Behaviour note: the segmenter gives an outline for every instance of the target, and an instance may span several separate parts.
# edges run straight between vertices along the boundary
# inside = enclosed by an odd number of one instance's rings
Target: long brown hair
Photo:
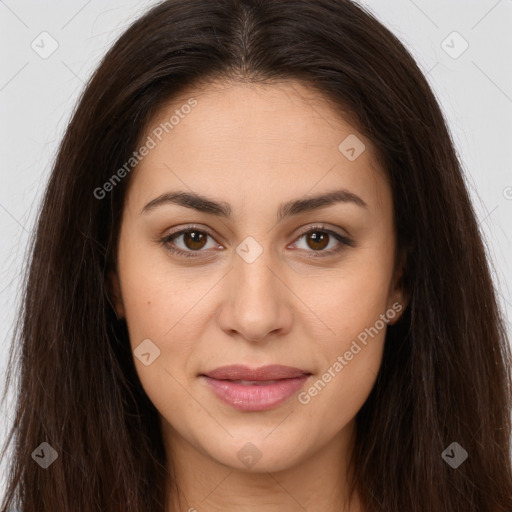
[[[383,163],[392,188],[399,249],[407,253],[403,282],[411,298],[401,321],[388,328],[382,365],[372,392],[357,416],[357,436],[354,454],[355,482],[368,512],[508,512],[512,511],[511,428],[511,355],[478,224],[447,126],[427,81],[404,46],[364,8],[348,0],[168,0],[152,8],[120,37],[104,58],[84,90],[59,149],[39,214],[24,290],[23,304],[13,342],[6,386],[18,377],[15,421],[3,452],[14,441],[7,491],[1,511],[15,505],[23,512],[164,511],[164,484],[169,477],[157,411],[145,393],[136,374],[125,322],[118,320],[108,294],[107,277],[116,260],[116,244],[128,175],[100,199],[93,193],[130,159],[154,113],[185,87],[218,78],[254,82],[288,79],[300,80],[326,97],[373,143]],[[441,454],[455,441],[468,453],[468,459],[454,469]],[[36,463],[33,454],[46,441],[59,456],[46,470]]]

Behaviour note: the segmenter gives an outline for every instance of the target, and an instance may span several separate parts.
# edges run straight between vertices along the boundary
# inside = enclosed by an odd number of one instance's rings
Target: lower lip
[[[247,411],[263,411],[279,405],[300,389],[310,375],[304,375],[296,378],[278,380],[272,383],[261,385],[245,385],[226,380],[218,380],[205,376],[202,377],[217,397],[226,403],[237,409]]]

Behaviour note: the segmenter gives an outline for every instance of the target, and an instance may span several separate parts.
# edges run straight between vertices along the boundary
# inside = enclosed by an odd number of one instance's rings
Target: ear
[[[407,250],[402,250],[397,259],[397,263],[395,266],[395,270],[390,289],[388,300],[388,309],[394,310],[396,314],[392,318],[390,315],[389,325],[394,325],[401,318],[403,311],[407,308],[410,298],[409,292],[406,288],[403,281],[403,276],[405,268],[407,256]]]
[[[125,312],[123,303],[118,275],[113,269],[108,272],[107,287],[108,293],[112,303],[118,319],[125,318]]]

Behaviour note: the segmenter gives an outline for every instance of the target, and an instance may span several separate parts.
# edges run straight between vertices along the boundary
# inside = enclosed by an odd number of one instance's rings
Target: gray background
[[[53,1],[0,0],[0,180],[0,377],[4,374],[19,295],[23,265],[37,210],[58,146],[73,108],[86,80],[105,52],[126,27],[156,1],[113,0]],[[512,281],[512,177],[509,155],[512,137],[512,0],[394,0],[388,1],[366,0],[361,2],[395,33],[410,50],[427,76],[444,111],[465,170],[482,232],[486,240],[503,309],[508,319],[512,318],[512,298],[509,285]],[[0,442],[5,439],[6,428],[12,416],[12,400],[14,396],[11,391],[9,401],[0,412]],[[51,49],[52,39],[39,35],[45,31],[59,44],[53,54],[44,59],[32,48],[32,44],[41,52]],[[2,489],[5,467],[0,466],[0,490]],[[455,30],[461,37],[451,35]],[[468,43],[468,48],[459,56]]]

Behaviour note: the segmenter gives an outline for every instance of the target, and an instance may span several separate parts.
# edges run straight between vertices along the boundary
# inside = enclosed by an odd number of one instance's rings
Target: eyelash
[[[305,251],[314,253],[306,257],[317,258],[333,256],[344,250],[346,246],[352,247],[355,244],[348,238],[328,229],[326,229],[321,225],[314,226],[300,233],[296,239],[297,241],[304,236],[312,232],[319,232],[331,235],[337,240],[341,242],[339,246],[328,251]],[[189,226],[186,228],[175,232],[167,236],[160,240],[167,250],[174,254],[188,258],[197,258],[202,257],[193,253],[206,252],[201,250],[193,251],[184,251],[169,244],[173,239],[190,232],[200,232],[214,238],[209,232],[194,226]]]

